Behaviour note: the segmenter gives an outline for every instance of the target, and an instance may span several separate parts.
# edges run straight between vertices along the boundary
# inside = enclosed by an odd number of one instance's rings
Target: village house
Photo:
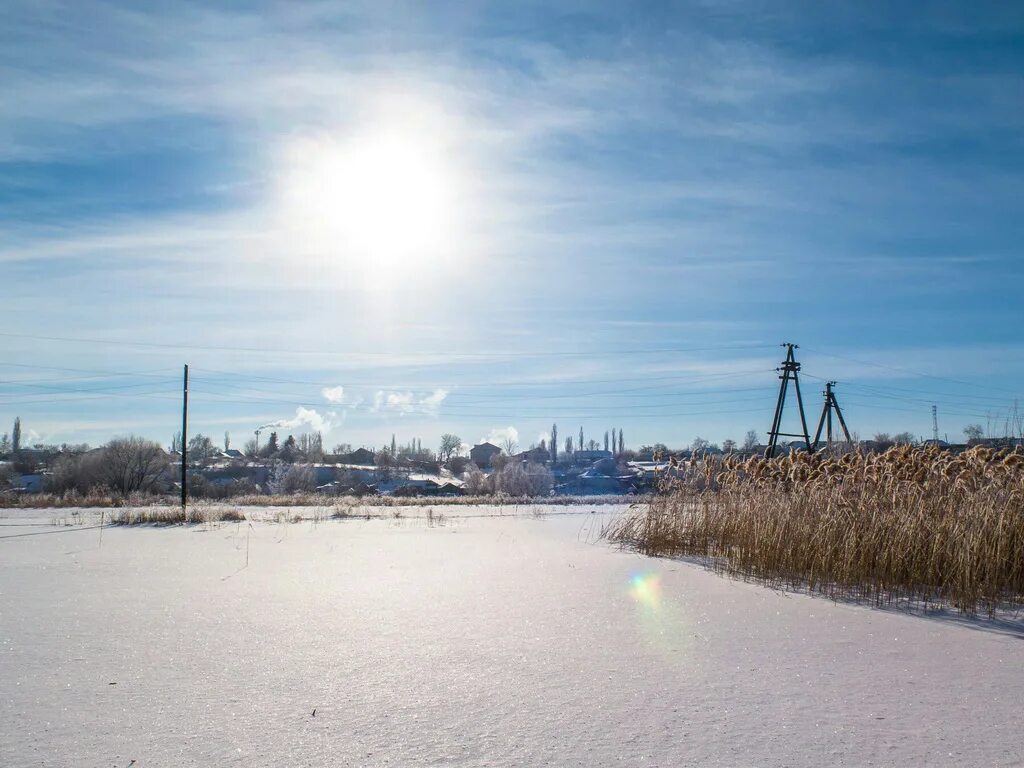
[[[501,448],[488,442],[486,442],[473,446],[470,451],[470,457],[472,462],[481,468],[488,467],[492,458],[501,453]]]

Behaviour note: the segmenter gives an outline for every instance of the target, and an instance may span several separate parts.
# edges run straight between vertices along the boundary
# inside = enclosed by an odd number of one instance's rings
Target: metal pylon
[[[830,381],[825,385],[823,410],[815,433],[814,444],[816,446],[820,438],[823,426],[826,426],[826,438],[828,446],[832,444],[832,413],[834,409],[847,442],[852,444],[852,440],[833,390],[836,382]]]
[[[795,359],[794,350],[799,346],[789,343],[785,343],[780,345],[787,348],[786,358],[777,370],[781,372],[780,378],[781,382],[772,428],[769,432],[769,442],[765,455],[768,459],[773,457],[778,444],[779,436],[802,437],[809,452],[813,452],[804,411],[798,376],[800,365]],[[788,386],[791,379],[795,387],[797,402],[802,428],[802,434],[783,433],[779,431],[781,424]]]

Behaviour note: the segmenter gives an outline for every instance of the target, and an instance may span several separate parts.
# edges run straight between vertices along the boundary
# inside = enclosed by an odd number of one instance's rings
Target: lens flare
[[[647,648],[673,663],[687,664],[693,636],[692,628],[686,617],[677,595],[673,595],[671,590],[662,590],[662,574],[650,571],[640,571],[630,575],[627,589],[635,607],[635,618],[640,635]]]
[[[630,577],[630,594],[637,603],[653,611],[657,611],[660,607],[661,600],[660,589],[660,575],[655,573],[636,573]]]

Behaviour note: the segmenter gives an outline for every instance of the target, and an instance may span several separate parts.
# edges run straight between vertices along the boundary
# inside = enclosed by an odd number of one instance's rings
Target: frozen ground
[[[613,509],[545,517],[485,509],[445,509],[442,524],[417,517],[277,524],[268,522],[166,528],[136,527],[54,533],[49,521],[70,516],[67,511],[4,513],[0,536],[45,531],[43,535],[0,539],[0,766],[369,766],[606,766],[1021,765],[1024,761],[1024,624],[916,616],[779,593],[724,579],[689,564],[645,558],[593,542],[596,529]]]

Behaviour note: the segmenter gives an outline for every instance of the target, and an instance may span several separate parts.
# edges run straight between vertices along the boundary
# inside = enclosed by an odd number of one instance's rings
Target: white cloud
[[[344,388],[340,385],[334,387],[324,388],[321,391],[322,396],[329,402],[333,404],[341,404],[345,402],[344,397]]]
[[[423,413],[431,415],[437,414],[448,393],[446,389],[436,389],[429,395],[418,395],[410,391],[401,392],[397,391],[378,391],[375,395],[372,410],[377,411],[394,411],[402,414],[409,413]]]
[[[481,438],[480,442],[488,442],[494,445],[502,446],[506,440],[510,440],[518,444],[519,440],[519,433],[515,426],[510,426],[504,427],[497,427],[492,429],[485,437]]]

